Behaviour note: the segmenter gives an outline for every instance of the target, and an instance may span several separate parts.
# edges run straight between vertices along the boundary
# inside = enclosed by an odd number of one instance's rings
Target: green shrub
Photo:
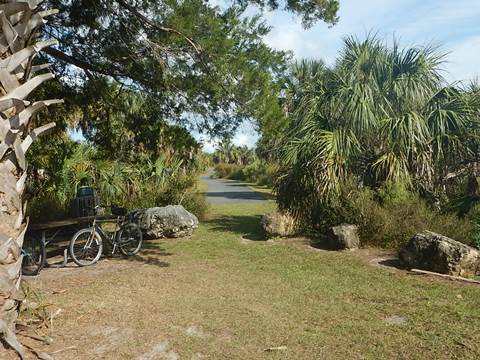
[[[204,218],[208,207],[204,195],[197,192],[197,174],[184,175],[173,177],[166,183],[161,186],[153,182],[148,184],[144,184],[138,191],[125,198],[123,205],[128,208],[144,208],[162,206],[177,204],[183,205],[185,209],[191,212],[200,218]]]
[[[242,170],[245,176],[247,181],[263,186],[273,187],[276,174],[278,170],[278,166],[274,164],[268,164],[262,161],[257,161],[247,166]]]
[[[69,216],[70,208],[69,204],[65,204],[51,193],[40,196],[34,197],[28,201],[27,206],[27,214],[30,222],[45,222],[49,221],[65,219]]]
[[[335,200],[328,204],[319,204],[314,216],[306,225],[314,228],[317,233],[325,234],[330,227],[343,223],[355,224],[359,226],[360,237],[363,246],[376,246],[384,248],[399,248],[415,234],[425,230],[433,231],[470,245],[473,245],[473,236],[474,226],[473,222],[466,218],[460,218],[455,215],[442,213],[429,207],[426,202],[400,184],[383,186],[376,191],[367,188],[357,189],[350,189]]]
[[[182,198],[179,203],[187,210],[197,216],[200,220],[204,220],[206,216],[208,209],[208,205],[204,195],[196,192],[187,192]]]
[[[244,175],[243,170],[244,166],[235,164],[219,163],[214,168],[216,176],[220,178],[230,179],[242,181],[246,180],[245,173]]]
[[[246,181],[260,185],[272,187],[278,170],[278,166],[266,163],[262,161],[256,161],[251,164],[245,166],[234,164],[219,163],[215,167],[216,177],[242,181]]]

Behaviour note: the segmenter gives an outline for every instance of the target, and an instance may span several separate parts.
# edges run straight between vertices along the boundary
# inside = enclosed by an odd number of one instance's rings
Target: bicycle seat
[[[111,210],[112,214],[116,216],[125,216],[127,214],[128,210],[126,208],[113,206],[112,205]]]

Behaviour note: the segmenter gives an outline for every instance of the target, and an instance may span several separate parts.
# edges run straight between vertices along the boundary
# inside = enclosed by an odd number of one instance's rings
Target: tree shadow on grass
[[[174,254],[169,252],[168,252],[158,243],[148,241],[143,243],[141,250],[136,255],[130,256],[122,256],[123,259],[131,262],[135,262],[142,263],[148,265],[152,265],[160,267],[167,267],[171,265],[167,262],[163,261],[161,258],[165,256],[170,256]]]
[[[243,236],[244,238],[252,240],[265,240],[262,227],[260,222],[261,220],[261,215],[240,215],[236,216],[222,216],[205,222],[210,226],[211,226],[211,230],[217,232],[232,232]]]
[[[206,193],[207,197],[216,198],[221,198],[237,200],[251,200],[264,201],[265,199],[262,195],[262,194],[256,192],[250,191],[236,191],[232,192],[208,192]]]

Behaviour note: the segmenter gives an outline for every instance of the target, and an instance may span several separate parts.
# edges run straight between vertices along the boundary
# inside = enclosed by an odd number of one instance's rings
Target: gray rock
[[[278,212],[274,212],[263,215],[261,222],[262,227],[267,238],[274,237],[286,237],[295,235],[296,229],[296,223],[294,218],[290,215],[285,213]]]
[[[415,235],[409,241],[400,251],[399,256],[402,264],[408,268],[414,268],[446,274],[463,276],[479,274],[480,270],[480,252],[473,248],[464,244],[439,234],[427,231]]]
[[[358,226],[354,225],[343,224],[338,226],[332,227],[328,236],[328,244],[331,248],[340,250],[341,249],[349,249],[351,250],[358,249],[360,242],[358,234]]]
[[[134,210],[131,214],[133,221],[137,222],[142,230],[145,236],[149,238],[161,238],[166,237],[175,238],[188,236],[192,235],[193,231],[198,227],[198,221],[197,217],[186,210],[180,205],[167,205],[169,206]]]

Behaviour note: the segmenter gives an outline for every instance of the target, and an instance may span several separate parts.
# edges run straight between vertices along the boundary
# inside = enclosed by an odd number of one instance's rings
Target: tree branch
[[[73,57],[55,48],[50,47],[43,50],[43,52],[61,61],[68,63],[77,67],[85,71],[88,77],[93,78],[92,73],[97,73],[115,78],[124,76],[117,71],[119,70],[109,72],[99,67],[92,64]]]
[[[200,47],[197,45],[195,43],[192,39],[181,32],[175,29],[167,27],[162,26],[157,24],[142,14],[132,6],[127,3],[123,0],[117,0],[118,4],[125,8],[146,24],[153,28],[163,32],[172,33],[176,34],[182,37],[194,48],[196,53],[199,54],[201,51]]]

